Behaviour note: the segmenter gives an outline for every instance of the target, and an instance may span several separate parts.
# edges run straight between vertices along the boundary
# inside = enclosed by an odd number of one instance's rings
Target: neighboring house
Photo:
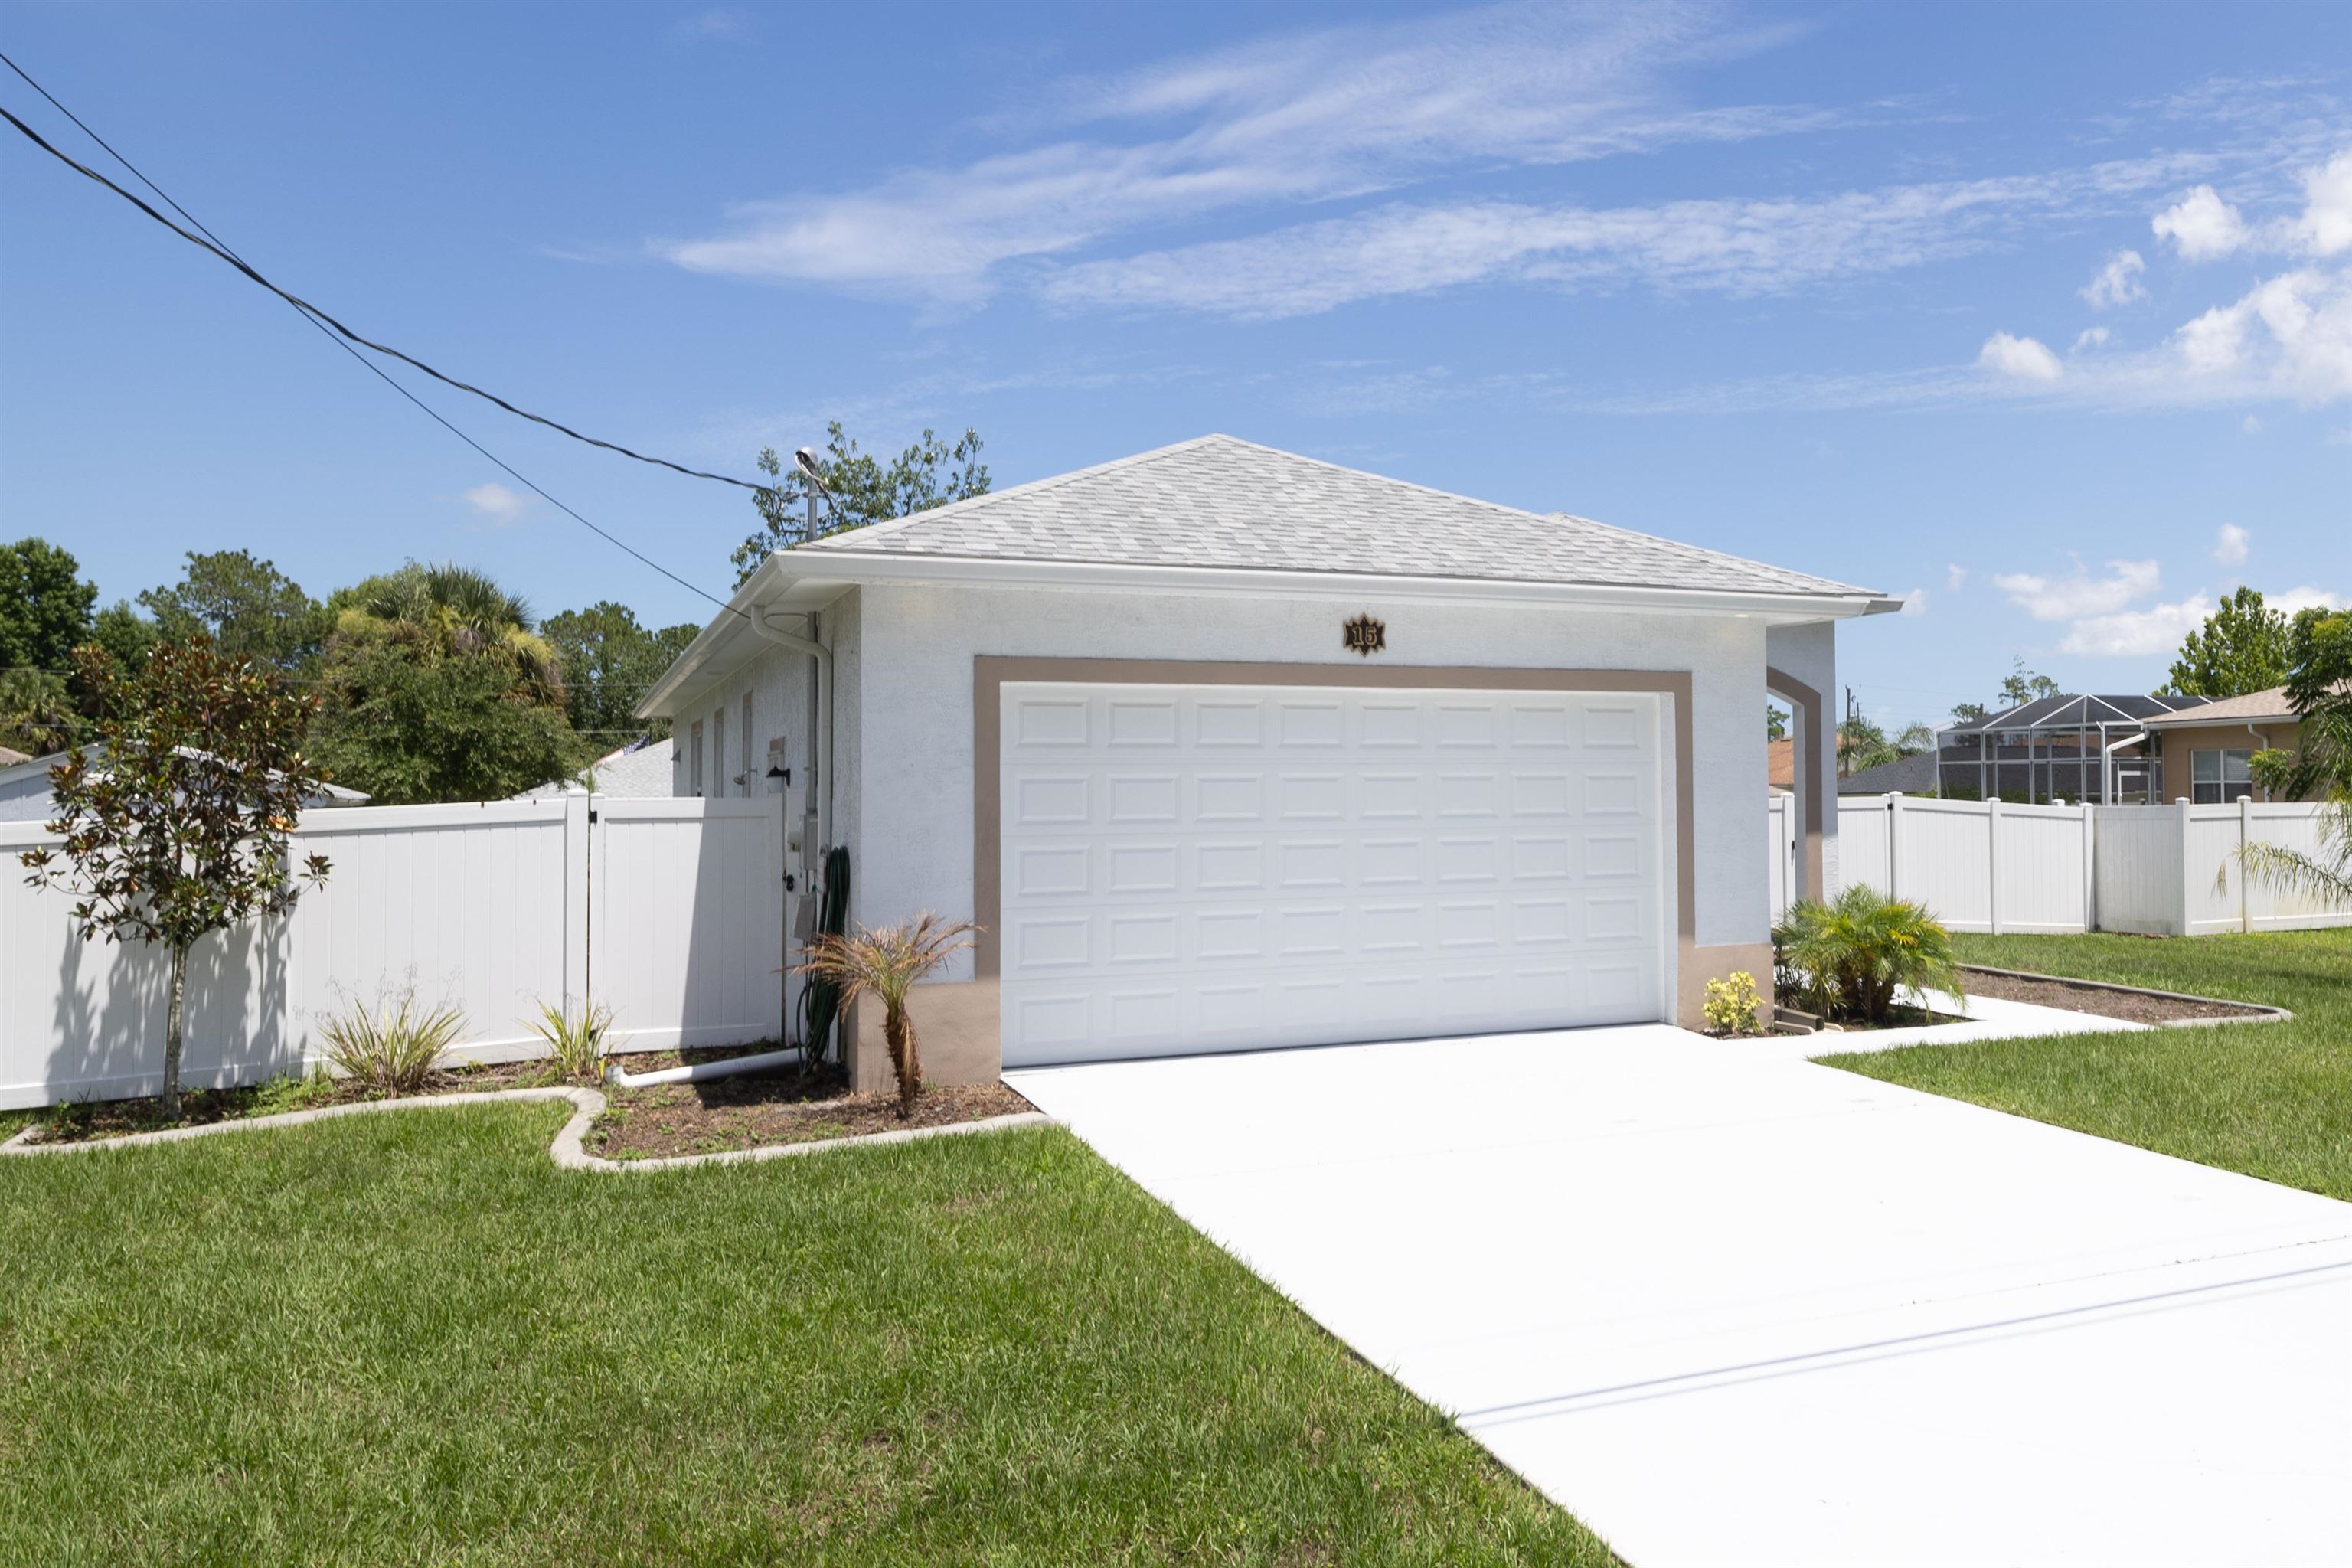
[[[1793,736],[1767,742],[1767,776],[1768,787],[1772,794],[1790,794],[1795,789],[1796,743]]]
[[[0,821],[47,821],[52,815],[49,772],[70,753],[61,752],[8,765],[0,764]],[[365,805],[371,797],[364,793],[324,784],[304,804],[312,808]],[[104,747],[91,746],[89,753],[94,762],[103,758]],[[183,755],[203,754],[183,752]]]
[[[509,798],[519,800],[544,799],[578,790],[622,798],[667,798],[677,793],[674,787],[673,742],[639,740],[604,755],[571,779],[551,782]]]
[[[6,769],[31,760],[26,754],[5,747],[0,747],[0,769]]]
[[[1838,795],[1932,795],[1937,790],[1938,760],[1935,752],[1921,752],[1896,761],[1860,770],[1837,781]]]
[[[2168,790],[2163,798],[2187,798],[2197,804],[2223,804],[2243,796],[2264,802],[2271,797],[2252,781],[2250,764],[2253,753],[2264,750],[2294,751],[2299,746],[2300,722],[2283,686],[2250,694],[2210,701],[2189,710],[2148,721],[2146,727],[2156,738]]]
[[[1979,799],[1997,795],[2006,799],[2047,802],[2055,799],[2110,804],[2162,802],[2179,791],[2167,789],[2172,775],[2150,742],[2152,726],[2187,710],[2200,709],[2210,700],[2201,697],[2068,694],[2041,699],[1979,720],[1953,724],[1941,731],[1936,793],[1947,797]]]
[[[992,1077],[1005,1065],[1648,1020],[1698,1023],[1706,982],[1737,971],[1770,974],[1761,707],[1769,695],[1792,712],[1801,888],[1834,886],[1833,738],[1822,699],[1835,689],[1835,623],[1899,607],[1874,591],[1559,514],[1535,514],[1213,436],[772,553],[651,690],[638,712],[675,725],[677,795],[752,795],[779,763],[804,795],[812,841],[848,849],[852,918],[880,925],[928,910],[978,921],[977,945],[916,996],[927,1069],[944,1082]],[[859,1082],[880,1082],[874,1018],[857,1020],[850,1052]]]

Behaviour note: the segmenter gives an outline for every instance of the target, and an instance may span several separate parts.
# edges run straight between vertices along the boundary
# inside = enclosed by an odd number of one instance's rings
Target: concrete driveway
[[[1044,1068],[1007,1075],[1031,1099],[1591,1527],[1639,1568],[1761,1564],[2275,1564],[2352,1563],[2352,1205],[1658,1026]]]

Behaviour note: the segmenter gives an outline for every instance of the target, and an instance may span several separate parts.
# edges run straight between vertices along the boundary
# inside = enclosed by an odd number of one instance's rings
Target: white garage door
[[[1001,956],[1003,1061],[1014,1065],[1644,1020],[1663,1016],[1664,923],[1657,699],[1631,694],[1006,683],[1003,688]]]

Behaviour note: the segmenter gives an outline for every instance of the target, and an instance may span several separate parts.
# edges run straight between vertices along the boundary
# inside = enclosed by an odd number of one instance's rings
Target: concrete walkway
[[[2285,1564],[2352,1563],[2352,1205],[1854,1077],[1753,1042],[1717,1042],[1655,1026],[1036,1069],[1008,1074],[1011,1082],[1415,1393],[1449,1412],[1503,1460],[1604,1535],[1638,1568],[1942,1564]]]

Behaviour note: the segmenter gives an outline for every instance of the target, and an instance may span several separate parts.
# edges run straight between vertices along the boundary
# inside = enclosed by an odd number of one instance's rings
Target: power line
[[[768,488],[724,475],[699,470],[582,433],[555,420],[518,406],[487,390],[447,374],[402,351],[357,333],[331,314],[269,280],[226,247],[76,116],[11,58],[0,51],[0,59],[205,236],[203,239],[174,224],[131,193],[63,153],[4,109],[0,110],[19,131],[54,156],[140,207],[150,217],[237,269],[251,280],[315,317],[349,341],[402,362],[457,389],[479,396],[509,413],[541,425],[589,445],[690,477],[700,478],[757,492]]]
[[[130,192],[53,146],[3,106],[0,113],[25,136],[66,164],[112,191],[184,239],[218,257],[282,299],[353,359],[488,461],[576,521],[652,570],[718,606],[742,615],[740,610],[657,563],[570,507],[479,443],[350,345],[354,342],[403,361],[454,386],[475,393],[509,410],[590,444],[690,476],[709,479],[757,491],[763,487],[692,469],[588,437],[508,404],[494,395],[451,378],[403,353],[359,336],[316,307],[269,282],[238,257],[174,200],[76,116],[2,51],[0,63],[5,63],[205,237],[189,233]]]

